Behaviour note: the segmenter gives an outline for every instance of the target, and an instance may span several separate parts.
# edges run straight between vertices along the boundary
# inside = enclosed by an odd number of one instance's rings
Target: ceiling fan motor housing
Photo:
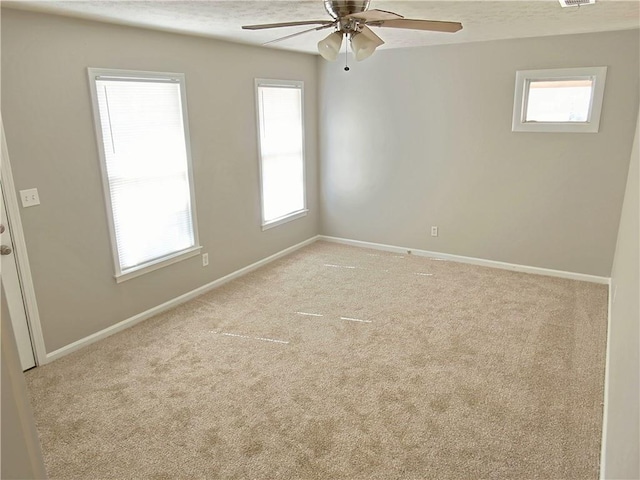
[[[365,11],[369,8],[370,0],[324,0],[324,6],[329,15],[336,20],[346,15],[349,15],[355,13],[360,13]]]

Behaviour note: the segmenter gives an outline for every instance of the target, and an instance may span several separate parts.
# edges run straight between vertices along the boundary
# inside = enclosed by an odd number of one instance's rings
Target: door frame
[[[48,363],[46,348],[44,341],[36,298],[27,250],[20,214],[20,210],[11,167],[2,118],[0,113],[1,150],[0,165],[0,173],[5,200],[5,205],[9,227],[11,231],[17,267],[31,339],[36,365],[39,366]]]

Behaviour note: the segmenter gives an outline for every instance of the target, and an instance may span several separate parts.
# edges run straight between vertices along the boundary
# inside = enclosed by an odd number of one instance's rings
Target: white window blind
[[[263,226],[305,210],[304,171],[304,158],[302,94],[302,82],[292,82],[284,84],[270,84],[266,81],[257,81],[258,114],[260,142],[262,202]]]
[[[192,188],[185,125],[181,78],[168,77],[150,78],[121,75],[115,76],[95,75],[94,80],[104,161],[103,170],[105,174],[112,217],[112,235],[115,242],[116,276],[177,255],[195,247],[197,242],[192,201]]]

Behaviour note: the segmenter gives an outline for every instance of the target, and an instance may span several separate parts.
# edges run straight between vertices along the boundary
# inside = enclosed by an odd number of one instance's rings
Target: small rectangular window
[[[199,249],[196,224],[184,85],[184,75],[177,74],[99,69],[89,68],[89,75],[112,244],[116,279],[121,281],[197,254]]]
[[[298,81],[267,80],[256,79],[256,94],[258,118],[262,212],[262,223],[263,229],[272,227],[306,214],[304,154],[303,99],[303,83]]]
[[[516,77],[516,85],[512,131],[563,132],[598,132],[606,72],[606,67],[591,67],[553,70],[518,71]]]

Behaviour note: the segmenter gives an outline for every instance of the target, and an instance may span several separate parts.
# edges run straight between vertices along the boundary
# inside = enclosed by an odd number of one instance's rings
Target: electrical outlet
[[[209,262],[209,260],[208,253],[204,253],[203,255],[202,253],[202,263],[203,267],[208,266]]]
[[[431,226],[431,236],[433,237],[437,237],[438,235],[438,227],[436,226]]]
[[[38,192],[39,191],[35,188],[32,189],[22,190],[19,192],[23,207],[29,207],[39,205],[40,203]]]

